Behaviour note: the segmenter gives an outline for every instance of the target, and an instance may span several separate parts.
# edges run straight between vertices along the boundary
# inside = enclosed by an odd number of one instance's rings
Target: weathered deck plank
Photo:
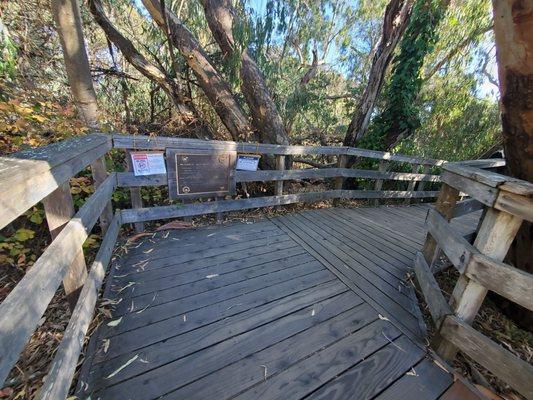
[[[409,207],[312,210],[262,221],[159,233],[141,238],[115,264],[108,284],[107,297],[116,302],[112,318],[104,322],[93,336],[91,350],[83,366],[77,391],[81,398],[124,399],[241,399],[364,398],[401,398],[412,392],[420,399],[437,399],[453,382],[452,376],[428,359],[421,343],[424,328],[413,291],[404,276],[412,269],[412,261],[424,238],[423,226],[427,205]],[[468,220],[461,227],[467,230]]]

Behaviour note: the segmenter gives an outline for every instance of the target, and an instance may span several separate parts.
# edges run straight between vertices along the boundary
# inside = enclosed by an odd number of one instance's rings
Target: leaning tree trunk
[[[385,12],[383,24],[382,35],[376,52],[373,58],[368,83],[356,109],[356,111],[347,130],[344,141],[344,146],[355,146],[356,142],[367,134],[368,128],[375,101],[381,90],[386,72],[392,58],[393,53],[404,31],[408,24],[413,0],[391,0],[387,6]]]
[[[207,55],[191,32],[187,29],[180,19],[166,7],[162,10],[160,0],[142,0],[153,19],[164,32],[168,32],[173,44],[180,52],[196,77],[199,85],[223,123],[231,134],[234,140],[250,139],[253,131],[246,115],[236,100],[228,85],[208,59]]]
[[[263,76],[256,63],[245,48],[240,55],[241,62],[240,75],[242,83],[241,88],[252,115],[254,126],[259,131],[262,142],[281,144],[288,144],[289,142],[286,130],[275,103],[270,94]],[[208,24],[215,39],[226,57],[232,58],[239,50],[234,41],[232,30],[237,17],[235,10],[229,0],[202,0]]]
[[[493,0],[494,14],[494,31],[496,43],[502,115],[503,141],[508,173],[513,176],[533,183],[533,26],[532,22],[533,10],[533,0]],[[524,222],[509,253],[508,258],[515,266],[533,274],[533,224],[529,222]],[[533,312],[527,310],[516,305],[512,305],[510,312],[513,319],[530,330],[533,330]]]
[[[90,129],[97,129],[99,125],[98,120],[98,108],[84,40],[81,22],[79,6],[76,0],[51,0],[52,10],[63,51],[65,65],[68,79],[77,109],[85,123]]]
[[[89,0],[89,8],[96,21],[105,33],[107,38],[119,49],[128,62],[146,77],[159,85],[167,95],[173,105],[180,115],[185,126],[185,130],[192,133],[199,138],[204,139],[213,139],[213,134],[208,125],[203,122],[201,117],[192,103],[192,100],[183,95],[180,86],[168,74],[147,60],[134,46],[132,42],[121,34],[112,24],[105,14],[103,7],[100,0]]]

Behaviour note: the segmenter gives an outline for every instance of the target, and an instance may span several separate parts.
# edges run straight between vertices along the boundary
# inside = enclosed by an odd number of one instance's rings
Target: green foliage
[[[15,43],[11,38],[6,28],[0,19],[0,76],[4,76],[10,79],[14,79],[17,63],[17,47]]]
[[[432,51],[438,38],[437,28],[445,13],[448,1],[442,0],[416,0],[413,6],[410,22],[399,44],[399,52],[394,58],[392,64],[392,74],[386,90],[386,105],[380,115],[375,119],[371,131],[371,136],[366,143],[373,148],[382,149],[386,146],[387,136],[392,133],[397,136],[404,132],[410,133],[420,127],[420,120],[416,101],[423,82],[421,75],[422,67],[426,55]]]

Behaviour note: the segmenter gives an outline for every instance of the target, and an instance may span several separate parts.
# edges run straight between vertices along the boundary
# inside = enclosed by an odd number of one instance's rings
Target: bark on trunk
[[[502,122],[504,146],[508,173],[513,176],[533,183],[533,0],[493,0],[494,14],[494,27],[502,108]],[[509,253],[508,258],[515,266],[533,274],[533,260],[531,256],[533,249],[533,225],[529,222],[524,222]],[[511,312],[515,321],[533,331],[533,312],[512,304]]]
[[[262,142],[281,144],[288,144],[289,142],[286,130],[275,103],[272,98],[267,87],[262,74],[257,65],[246,49],[240,53],[241,61],[240,76],[242,81],[241,90],[251,111],[254,127],[259,131]],[[214,37],[226,57],[233,57],[238,49],[233,38],[232,29],[237,16],[229,0],[202,0],[207,21]]]
[[[173,105],[181,116],[182,120],[185,125],[185,129],[201,139],[213,139],[213,134],[207,124],[203,123],[201,117],[189,98],[184,97],[180,88],[176,81],[163,71],[148,61],[142,54],[137,51],[132,42],[121,34],[112,24],[106,15],[100,0],[89,0],[89,4],[90,10],[98,24],[105,33],[107,37],[121,52],[128,62],[146,77],[159,85],[167,95]]]
[[[165,14],[163,15],[159,0],[143,0],[143,3],[159,27],[165,32],[169,31],[174,47],[178,49],[195,75],[200,86],[223,123],[230,133],[234,140],[248,140],[252,138],[253,132],[246,115],[236,100],[227,84],[208,59],[207,55],[198,42],[177,16],[165,7]]]
[[[94,129],[98,129],[99,125],[98,116],[98,109],[95,92],[93,86],[92,78],[82,30],[79,6],[77,0],[52,0],[51,4],[53,15],[63,51],[65,65],[69,83],[74,100],[81,117],[89,128]]]
[[[385,73],[392,59],[393,52],[408,24],[412,6],[413,0],[391,0],[387,6],[385,11],[382,34],[378,48],[374,55],[369,76],[369,80],[364,92],[359,102],[355,113],[346,133],[344,141],[344,146],[355,146],[356,142],[366,135],[376,99],[382,89]]]

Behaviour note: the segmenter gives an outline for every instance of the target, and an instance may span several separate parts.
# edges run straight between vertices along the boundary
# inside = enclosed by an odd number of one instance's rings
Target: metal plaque
[[[171,199],[185,198],[216,197],[235,193],[235,183],[234,176],[236,155],[236,151],[216,151],[210,150],[176,149],[168,148],[167,153],[169,193]]]

